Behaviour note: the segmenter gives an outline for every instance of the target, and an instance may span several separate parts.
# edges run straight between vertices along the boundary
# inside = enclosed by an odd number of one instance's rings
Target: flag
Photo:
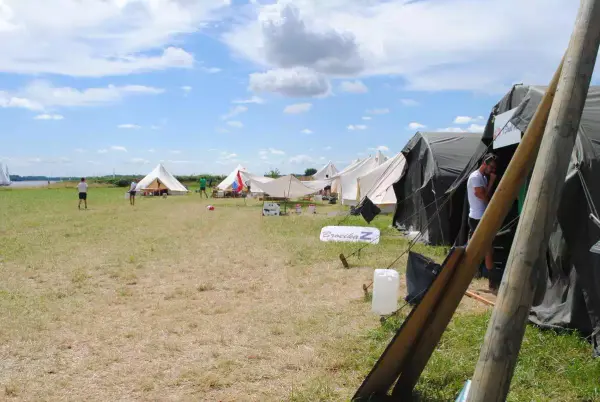
[[[238,170],[236,180],[233,182],[232,186],[232,190],[237,193],[240,193],[243,189],[244,186],[240,171],[239,172]]]

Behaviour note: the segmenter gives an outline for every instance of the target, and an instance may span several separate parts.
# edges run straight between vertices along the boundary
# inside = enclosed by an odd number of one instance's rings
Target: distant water
[[[48,181],[12,181],[9,187],[11,188],[22,187],[44,187],[48,186]],[[50,183],[56,183],[55,181],[51,181]]]

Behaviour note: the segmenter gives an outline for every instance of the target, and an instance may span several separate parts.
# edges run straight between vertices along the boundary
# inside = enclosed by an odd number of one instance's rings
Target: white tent
[[[338,172],[338,171],[334,164],[330,161],[327,164],[318,171],[312,177],[315,181],[320,180],[324,180],[333,178]]]
[[[250,183],[250,191],[253,193],[265,193],[260,187],[261,183],[267,183],[272,181],[275,179],[268,177],[255,175],[250,173],[246,171],[240,171],[240,174],[244,183]],[[251,182],[254,181],[254,184]]]
[[[396,205],[396,198],[394,190],[392,186],[401,179],[405,172],[406,166],[406,160],[403,154],[399,153],[365,175],[358,178],[357,183],[358,189],[357,200],[362,201],[365,197],[369,197],[372,202],[380,207],[385,212],[392,212]]]
[[[366,159],[363,160],[359,159],[355,161],[354,161],[349,165],[343,169],[343,170],[337,173],[337,175],[333,178],[331,186],[331,191],[336,193],[341,191],[341,177],[355,169],[363,163]]]
[[[302,181],[302,184],[316,191],[317,192],[324,189],[325,187],[330,186],[333,180],[334,179],[328,179],[324,180],[318,180],[306,181]]]
[[[385,163],[387,158],[378,152],[376,156],[368,158],[355,165],[356,166],[339,177],[339,187],[337,191],[340,195],[341,203],[344,205],[349,205],[353,206],[358,204],[358,178],[365,175]]]
[[[0,186],[6,186],[10,185],[11,182],[10,177],[8,173],[8,167],[6,167],[6,173],[4,170],[2,166],[2,164],[0,164]]]
[[[162,190],[167,189],[169,194],[175,195],[178,194],[186,194],[188,191],[172,174],[167,171],[160,162],[156,167],[156,168],[141,180],[136,187],[136,191],[153,190]]]
[[[251,182],[251,187],[257,186],[262,189],[264,193],[272,197],[281,198],[286,198],[290,199],[304,196],[315,193],[315,190],[306,186],[302,182],[292,175],[287,175],[273,180],[269,182],[257,182],[252,179]]]
[[[238,172],[246,172],[246,168],[240,165],[238,165],[217,187],[221,190],[225,191],[227,190],[231,190],[232,186],[232,184],[236,181]]]

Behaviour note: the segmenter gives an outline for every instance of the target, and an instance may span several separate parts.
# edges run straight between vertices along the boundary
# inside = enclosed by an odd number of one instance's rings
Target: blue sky
[[[388,155],[397,153],[417,130],[448,130],[481,131],[491,108],[513,83],[546,84],[566,48],[577,11],[577,2],[566,0],[460,0],[383,1],[367,0],[226,1],[221,0],[0,0],[0,139],[0,162],[8,164],[12,174],[87,175],[118,173],[147,173],[161,160],[174,174],[227,173],[239,163],[258,175],[276,167],[283,172],[300,172],[309,167],[319,168],[331,159],[341,169],[353,159],[374,153],[378,148]]]

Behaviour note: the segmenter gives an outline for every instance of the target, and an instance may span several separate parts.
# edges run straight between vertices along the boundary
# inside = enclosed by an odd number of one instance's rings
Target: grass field
[[[90,188],[88,211],[77,211],[76,191],[71,188],[0,190],[0,399],[25,400],[69,400],[344,401],[350,398],[401,322],[392,318],[383,327],[364,298],[362,284],[371,280],[373,268],[388,266],[406,247],[407,242],[388,226],[390,217],[379,217],[375,222],[384,234],[380,245],[367,247],[349,270],[342,269],[336,255],[353,251],[354,245],[320,243],[318,237],[320,227],[341,220],[327,215],[340,207],[318,206],[319,215],[262,218],[258,202],[240,200],[210,200],[217,209],[211,213],[197,195],[139,200],[134,208],[130,207],[122,189]],[[570,400],[585,401],[600,400],[600,365],[591,359],[591,347],[576,335],[560,335],[528,328],[510,397],[514,401]],[[465,380],[471,377],[489,317],[489,309],[466,298],[418,386],[423,400],[438,401],[454,400]],[[416,250],[440,261],[446,251],[418,245]],[[395,267],[403,272],[406,259],[401,259]],[[363,224],[354,217],[345,223]]]

